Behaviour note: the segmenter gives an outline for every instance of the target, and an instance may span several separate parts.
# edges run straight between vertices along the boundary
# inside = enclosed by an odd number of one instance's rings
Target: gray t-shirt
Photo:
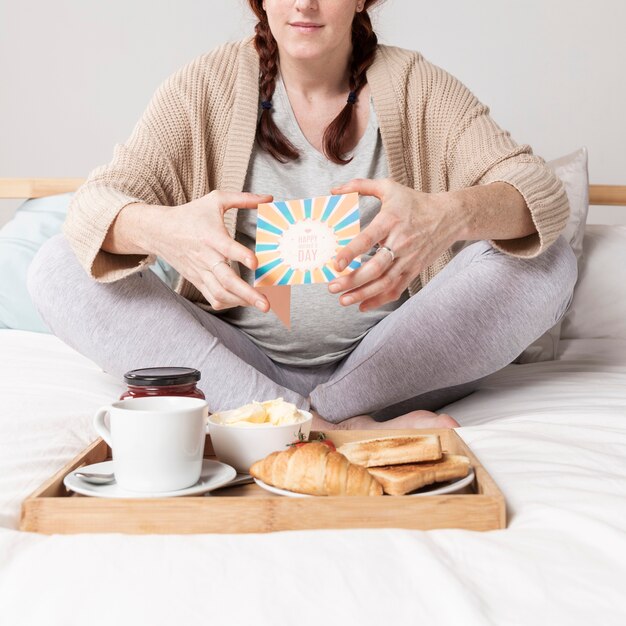
[[[389,313],[403,304],[409,296],[407,291],[396,301],[366,312],[359,311],[358,303],[345,307],[339,303],[339,294],[330,294],[327,283],[291,286],[291,329],[287,329],[272,312],[264,313],[252,306],[238,307],[215,312],[223,319],[242,330],[274,361],[293,366],[308,367],[327,364],[340,360],[352,351],[369,330]],[[300,129],[290,104],[286,90],[279,73],[272,102],[273,119],[284,134],[300,151],[301,155],[297,161],[280,162],[254,144],[243,191],[272,194],[275,201],[329,195],[331,188],[355,178],[384,178],[388,176],[387,163],[371,96],[369,122],[363,137],[353,151],[346,156],[355,156],[348,165],[334,164],[310,144]],[[239,209],[237,219],[236,240],[254,251],[256,235],[257,210]],[[361,229],[365,228],[380,210],[380,200],[371,196],[360,196]],[[240,263],[241,278],[253,286],[255,273]],[[368,261],[374,250],[360,256],[363,263]]]

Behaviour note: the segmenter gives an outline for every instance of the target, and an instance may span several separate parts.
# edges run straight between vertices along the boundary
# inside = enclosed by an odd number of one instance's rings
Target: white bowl
[[[208,427],[214,452],[218,460],[232,466],[239,472],[248,473],[251,465],[275,451],[281,451],[287,449],[288,444],[298,441],[298,434],[300,430],[306,440],[309,435],[312,423],[312,413],[302,410],[297,410],[303,418],[301,422],[277,426],[266,424],[240,426],[234,425],[225,425],[212,420],[212,414],[208,419]]]

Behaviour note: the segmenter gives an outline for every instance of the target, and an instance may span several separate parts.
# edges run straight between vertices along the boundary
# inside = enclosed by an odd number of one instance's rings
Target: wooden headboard
[[[69,178],[0,178],[0,199],[20,199],[35,198],[74,191],[83,183],[85,179]],[[626,206],[626,186],[614,185],[589,185],[589,204],[596,206],[600,205],[609,206]]]

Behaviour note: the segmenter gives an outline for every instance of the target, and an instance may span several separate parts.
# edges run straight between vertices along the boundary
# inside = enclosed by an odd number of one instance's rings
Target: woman
[[[315,413],[316,428],[430,427],[458,425],[452,416],[430,412],[472,392],[482,378],[508,364],[566,312],[577,276],[575,256],[561,234],[570,209],[562,184],[528,145],[518,146],[463,84],[413,51],[378,44],[367,12],[377,0],[248,0],[259,21],[253,37],[223,45],[193,60],[162,83],[126,143],[116,145],[112,162],[95,169],[74,196],[62,234],[47,241],[30,268],[29,289],[43,318],[57,336],[116,376],[136,367],[185,364],[202,370],[201,386],[213,411],[237,407],[251,401],[281,397]],[[265,201],[359,191],[362,233],[336,255],[339,271],[360,253],[364,265],[332,282],[292,289],[292,330],[287,332],[269,310],[268,300],[253,285],[256,206]],[[174,291],[147,269],[159,256],[180,274]]]

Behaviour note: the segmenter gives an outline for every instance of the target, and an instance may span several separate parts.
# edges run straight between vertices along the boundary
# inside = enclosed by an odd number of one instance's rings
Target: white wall
[[[251,34],[254,22],[245,0],[110,0],[103,2],[73,0],[0,0],[0,177],[85,177],[92,168],[110,160],[114,143],[125,140],[159,83],[178,67],[220,43]],[[387,0],[374,16],[380,41],[421,51],[426,58],[456,75],[491,109],[492,117],[520,143],[529,143],[547,161],[587,144],[590,157],[590,178],[593,183],[626,184],[626,39],[622,33],[626,17],[626,3],[622,0],[462,0]],[[591,209],[589,222],[626,222],[626,208]],[[7,220],[18,202],[0,202],[0,224]]]

